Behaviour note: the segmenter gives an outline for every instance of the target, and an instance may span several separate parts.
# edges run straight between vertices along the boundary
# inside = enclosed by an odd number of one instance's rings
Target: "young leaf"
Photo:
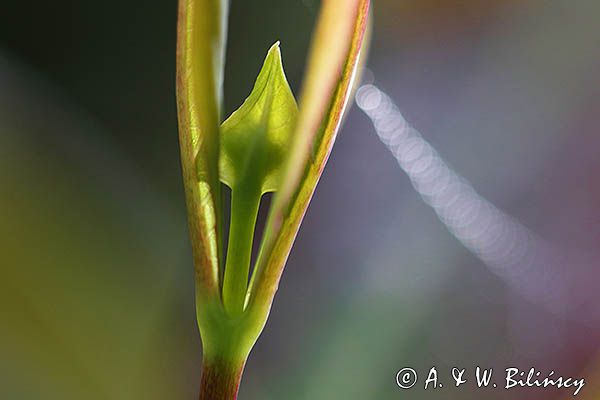
[[[251,93],[244,102],[221,126],[220,179],[234,191],[245,190],[258,192],[262,194],[277,190],[283,165],[290,148],[292,135],[296,122],[298,111],[295,100],[284,73],[278,41],[269,50]]]
[[[232,189],[231,221],[223,289],[223,301],[227,311],[238,315],[243,309],[247,286],[250,258],[256,218],[261,197],[264,193],[276,190],[279,184],[284,162],[291,146],[291,140],[297,117],[297,105],[285,77],[282,64],[279,43],[275,43],[270,49],[251,93],[238,110],[233,113],[221,126],[220,179]]]
[[[307,207],[328,157],[348,102],[361,57],[369,13],[370,0],[324,0],[313,40],[303,87],[299,113],[291,156],[288,160],[280,189],[275,197],[268,219],[263,241],[247,296],[247,306],[250,316],[256,325],[256,329],[261,329],[266,321],[286,260]]]

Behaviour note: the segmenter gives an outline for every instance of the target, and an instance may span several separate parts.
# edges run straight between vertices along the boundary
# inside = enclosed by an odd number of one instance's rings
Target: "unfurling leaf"
[[[298,112],[296,103],[283,71],[279,43],[275,43],[270,49],[251,93],[242,105],[221,125],[220,142],[220,179],[232,189],[230,234],[228,244],[226,264],[223,285],[223,301],[226,309],[230,314],[237,315],[243,311],[246,294],[255,224],[262,194],[278,190],[284,163],[287,161]]]
[[[262,194],[277,190],[283,164],[291,146],[292,136],[298,112],[296,103],[283,71],[279,43],[275,43],[270,49],[251,93],[245,101],[221,126],[220,141],[220,179],[234,191],[253,191]]]

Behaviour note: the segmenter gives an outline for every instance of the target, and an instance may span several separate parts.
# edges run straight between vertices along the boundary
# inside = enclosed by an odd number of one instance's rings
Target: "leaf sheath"
[[[195,267],[198,301],[219,296],[219,242],[220,188],[218,167],[219,145],[219,121],[225,41],[226,17],[228,2],[224,0],[180,0],[179,5],[177,45],[177,98],[181,159],[188,216],[189,229]]]

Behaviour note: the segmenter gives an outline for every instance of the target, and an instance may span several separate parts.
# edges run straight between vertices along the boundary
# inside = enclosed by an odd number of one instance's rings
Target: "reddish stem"
[[[220,359],[212,360],[203,359],[200,394],[200,400],[236,400],[241,380],[245,362],[233,362]]]

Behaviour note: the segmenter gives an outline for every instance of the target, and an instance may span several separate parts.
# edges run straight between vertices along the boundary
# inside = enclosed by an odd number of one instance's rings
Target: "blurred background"
[[[543,240],[556,256],[547,262],[498,272],[469,252],[422,200],[385,146],[379,141],[368,118],[356,106],[351,109],[294,246],[268,324],[253,351],[242,382],[240,399],[488,399],[568,399],[573,390],[475,390],[471,384],[451,389],[450,368],[493,368],[497,371],[513,366],[587,379],[579,399],[600,398],[600,138],[597,119],[600,109],[600,2],[593,0],[504,0],[375,0],[374,27],[367,79],[388,93],[408,120],[439,153],[477,192]],[[198,393],[201,351],[195,319],[192,268],[179,163],[174,86],[177,1],[8,1],[0,5],[0,399],[194,399]],[[311,32],[319,7],[318,0],[232,0],[225,88],[226,115],[238,107],[251,89],[268,47],[281,39],[286,74],[297,96]],[[432,365],[438,367],[445,389],[400,391],[395,382],[396,371],[409,366],[424,374]]]

